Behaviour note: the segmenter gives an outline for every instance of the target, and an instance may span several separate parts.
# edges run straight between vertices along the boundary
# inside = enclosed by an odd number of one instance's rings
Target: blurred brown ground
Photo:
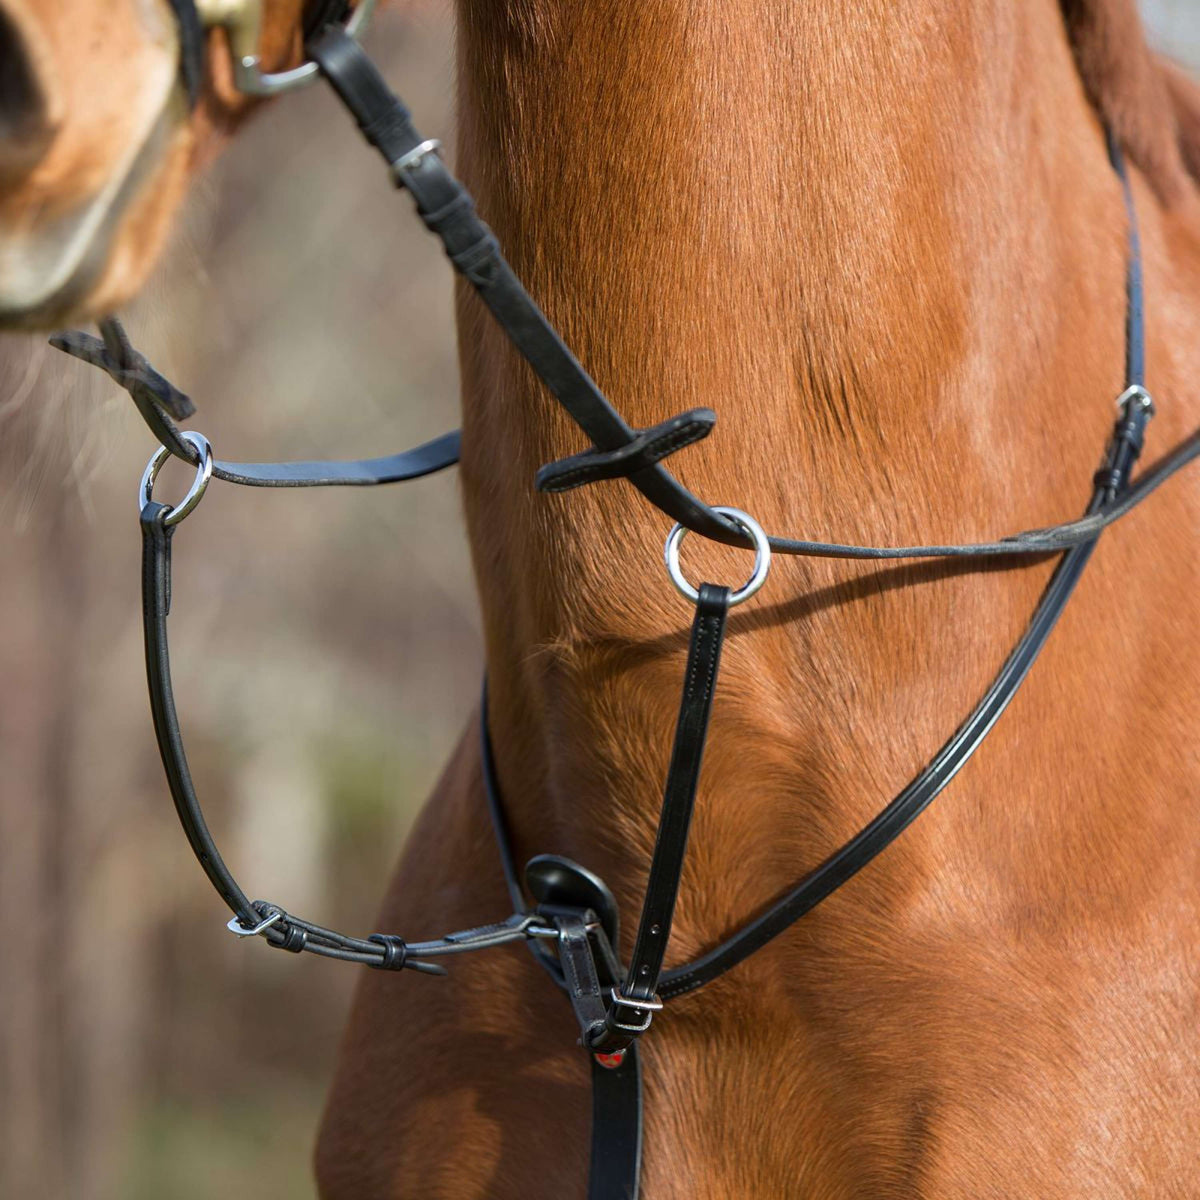
[[[49,351],[41,337],[0,339],[0,828],[0,1199],[12,1200],[199,1200],[312,1196],[309,1151],[356,969],[237,943],[223,928],[227,914],[188,852],[158,766],[141,668],[136,484],[153,445],[127,398],[102,375]],[[227,858],[251,895],[271,898],[312,918],[366,934],[403,837],[476,699],[482,654],[454,472],[388,489],[265,493],[216,484],[176,537],[172,647],[180,706],[196,782]],[[458,423],[451,275],[441,253],[326,90],[317,87],[269,107],[200,184],[171,253],[141,301],[123,315],[137,346],[197,402],[196,426],[225,458],[358,457],[404,448]],[[432,5],[415,18],[382,13],[369,45],[428,133],[452,145],[450,9]],[[181,494],[183,470],[162,480],[164,495]]]
[[[0,1125],[0,1200],[180,1200],[312,1198],[309,1151],[356,969],[236,943],[177,826],[155,751],[142,675],[135,489],[152,444],[127,398],[98,373],[53,355],[40,338],[0,337]],[[317,919],[365,933],[403,837],[477,696],[482,655],[454,474],[390,489],[265,493],[216,484],[176,538],[172,652],[195,779],[227,857],[249,890]],[[226,458],[362,456],[410,445],[455,425],[458,409],[449,267],[330,97],[319,87],[274,105],[246,130],[198,188],[173,250],[140,303],[124,315],[137,345],[198,402],[197,426]],[[368,44],[427,132],[452,144],[450,13],[448,0],[405,18],[383,11]],[[1200,66],[1200,7],[1195,0],[1144,0],[1162,48]],[[163,476],[164,494],[187,475]]]

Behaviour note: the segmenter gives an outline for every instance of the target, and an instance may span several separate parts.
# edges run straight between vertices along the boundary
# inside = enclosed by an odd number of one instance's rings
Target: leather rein
[[[592,448],[541,468],[534,483],[540,491],[560,491],[622,477],[677,523],[667,542],[668,568],[695,608],[678,716],[649,876],[629,964],[618,958],[618,908],[604,881],[571,860],[543,854],[517,870],[490,739],[486,687],[481,708],[482,759],[486,796],[513,914],[493,924],[419,942],[380,932],[361,939],[317,925],[265,900],[250,900],[227,867],[208,828],[191,779],[175,704],[168,649],[172,540],[177,527],[200,500],[211,477],[254,487],[368,486],[417,478],[458,462],[459,432],[390,456],[349,462],[238,463],[215,459],[205,436],[175,425],[195,411],[190,399],[149,365],[113,317],[101,322],[101,339],[80,332],[55,335],[52,345],[105,370],[126,389],[160,445],[143,476],[139,500],[143,547],[142,591],[147,674],[154,726],[170,792],[192,851],[233,916],[228,928],[239,937],[260,937],[279,950],[312,953],[383,969],[446,975],[441,958],[523,941],[572,1003],[593,1069],[593,1116],[589,1200],[635,1200],[641,1156],[641,1077],[635,1048],[664,1004],[719,977],[783,932],[873,860],[934,800],[983,741],[1020,686],[1075,589],[1100,534],[1200,453],[1200,430],[1149,470],[1132,479],[1153,407],[1146,385],[1141,248],[1129,179],[1120,147],[1110,133],[1107,152],[1121,184],[1129,222],[1125,382],[1113,429],[1083,517],[985,542],[920,546],[861,546],[766,535],[749,514],[706,504],[681,485],[663,464],[672,453],[709,435],[717,418],[712,409],[692,409],[646,429],[632,428],[609,402],[516,278],[468,195],[357,42],[365,12],[348,17],[343,0],[323,0],[308,9],[306,78],[325,77],[389,167],[394,183],[411,194],[423,223],[440,238],[453,267],[472,284],[505,334],[590,441]],[[885,559],[1062,556],[1024,633],[975,707],[926,766],[867,826],[744,926],[694,961],[663,971],[700,773],[728,611],[765,580],[772,552],[851,559]],[[678,544],[687,531],[756,549],[755,575],[743,589],[688,584],[678,569]],[[180,26],[181,80],[193,104],[201,95],[209,0],[171,0]],[[153,481],[168,455],[195,465],[197,475],[185,499],[173,507],[153,500]],[[276,82],[301,70],[266,76],[247,52],[238,81],[260,79],[259,95],[290,89]]]

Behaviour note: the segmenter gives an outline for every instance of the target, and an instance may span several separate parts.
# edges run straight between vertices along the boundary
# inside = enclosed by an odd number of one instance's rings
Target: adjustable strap
[[[455,269],[470,282],[507,336],[549,390],[600,452],[611,452],[627,446],[638,434],[615,410],[542,313],[507,264],[489,227],[478,217],[469,194],[436,153],[437,143],[421,136],[402,102],[394,95],[362,47],[335,26],[309,43],[308,50],[358,123],[363,134],[388,163],[398,184],[411,192],[422,220],[440,239]],[[744,545],[747,540],[736,526],[691,494],[656,461],[632,470],[630,481],[657,507],[685,526],[721,542]]]
[[[708,584],[700,585],[674,741],[654,851],[632,957],[622,987],[614,990],[606,1021],[606,1036],[595,1045],[607,1051],[624,1049],[649,1028],[655,1010],[662,1007],[656,990],[676,905],[707,733],[730,597],[729,589]]]

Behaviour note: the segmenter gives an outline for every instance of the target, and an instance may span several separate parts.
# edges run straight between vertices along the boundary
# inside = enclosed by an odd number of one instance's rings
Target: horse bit
[[[1154,406],[1144,386],[1145,356],[1141,254],[1132,196],[1121,150],[1110,133],[1108,155],[1120,180],[1129,222],[1125,388],[1117,402],[1117,417],[1083,518],[986,542],[909,547],[869,547],[768,536],[746,512],[705,503],[685,489],[662,464],[670,454],[709,435],[717,416],[711,409],[695,408],[643,430],[630,427],[606,399],[514,275],[469,196],[358,44],[375,0],[363,0],[351,15],[344,0],[310,0],[305,16],[306,62],[293,70],[265,74],[256,55],[262,0],[170,0],[180,27],[180,77],[193,108],[203,86],[206,29],[225,28],[239,90],[271,96],[324,76],[387,163],[396,186],[408,190],[425,225],[440,238],[453,267],[472,285],[509,339],[593,446],[539,470],[536,489],[549,493],[623,477],[675,522],[664,554],[672,581],[696,607],[682,695],[648,881],[629,964],[618,959],[618,906],[602,879],[558,855],[538,855],[519,873],[513,856],[489,738],[486,689],[481,710],[483,776],[489,811],[514,915],[494,924],[416,943],[388,933],[354,938],[302,919],[274,903],[250,900],[227,868],[208,829],[189,772],[173,696],[167,641],[172,536],[203,496],[211,477],[258,488],[375,485],[420,477],[458,462],[458,432],[395,455],[353,462],[240,463],[217,460],[206,437],[173,424],[195,412],[190,400],[136,353],[116,319],[101,321],[102,339],[79,333],[57,334],[51,344],[107,371],[129,393],[160,445],[146,469],[139,495],[143,550],[143,606],[147,673],[154,726],[173,802],[193,852],[233,915],[228,928],[240,938],[260,937],[279,950],[313,953],[382,969],[447,974],[435,959],[522,941],[571,1001],[592,1066],[593,1101],[589,1200],[635,1200],[639,1186],[642,1118],[637,1044],[665,1003],[709,983],[788,928],[884,850],[944,788],[985,737],[1020,686],[1068,600],[1102,532],[1200,453],[1200,430],[1135,480],[1130,480]],[[662,970],[679,887],[728,609],[752,595],[767,578],[772,552],[865,560],[1062,556],[1024,633],[972,712],[920,773],[861,831],[735,933],[691,963]],[[679,544],[688,531],[755,551],[754,573],[742,589],[688,584],[679,567]],[[195,465],[196,476],[184,500],[172,507],[153,499],[154,478],[169,455]]]

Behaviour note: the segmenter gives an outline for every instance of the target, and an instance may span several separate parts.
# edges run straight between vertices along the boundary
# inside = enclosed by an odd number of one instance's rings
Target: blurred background
[[[0,850],[0,1199],[16,1200],[211,1200],[218,1196],[310,1198],[309,1152],[356,970],[238,942],[223,928],[227,914],[189,853],[166,790],[148,716],[140,635],[137,483],[153,445],[127,397],[101,373],[57,354],[39,337],[0,338]],[[172,653],[180,712],[196,784],[227,860],[252,896],[270,898],[312,919],[366,935],[405,834],[478,696],[482,651],[454,471],[392,488],[271,492],[214,485],[175,539]],[[265,110],[202,180],[169,255],[141,300],[122,315],[135,344],[198,404],[189,426],[205,431],[222,457],[250,459],[375,456],[429,439],[459,423],[451,272],[441,252],[325,88],[312,88]],[[428,134],[453,145],[450,0],[405,17],[380,13],[369,46]],[[190,470],[161,477],[161,494],[179,497]]]
[[[41,338],[5,336],[0,339],[0,906],[0,1200],[211,1200],[218,1195],[312,1200],[308,1157],[356,971],[321,959],[290,957],[236,942],[223,928],[227,915],[185,846],[162,777],[145,699],[139,609],[138,479],[153,446],[126,396],[99,372],[56,355]],[[178,697],[196,784],[226,857],[248,891],[340,928],[365,934],[404,836],[476,700],[482,662],[474,595],[453,473],[388,489],[266,492],[215,485],[176,536],[172,648]],[[405,447],[455,426],[458,412],[450,269],[337,105],[318,87],[268,108],[198,185],[171,251],[142,300],[123,315],[136,345],[199,405],[193,420],[223,457],[246,459],[370,456]],[[446,0],[404,16],[381,12],[369,46],[428,134],[453,145],[451,14]],[[1144,0],[1158,45],[1200,66],[1200,0]],[[162,494],[178,496],[190,472],[167,470]]]

